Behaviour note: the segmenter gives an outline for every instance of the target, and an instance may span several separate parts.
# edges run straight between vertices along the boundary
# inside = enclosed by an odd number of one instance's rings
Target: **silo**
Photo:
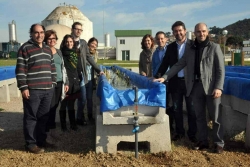
[[[186,36],[188,39],[192,40],[192,32],[191,31],[187,31]]]
[[[105,45],[106,47],[110,47],[110,34],[105,34]]]
[[[16,42],[17,41],[16,30],[16,24],[14,20],[12,20],[12,22],[8,24],[9,28],[9,41],[12,42]]]

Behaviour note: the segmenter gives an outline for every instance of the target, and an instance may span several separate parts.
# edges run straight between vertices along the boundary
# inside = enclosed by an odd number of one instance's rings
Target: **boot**
[[[68,110],[69,119],[70,123],[70,128],[75,131],[77,131],[78,127],[77,129],[77,126],[75,118],[75,110]]]
[[[64,133],[65,132],[67,131],[66,120],[66,110],[60,110],[59,113],[60,117],[61,129]]]

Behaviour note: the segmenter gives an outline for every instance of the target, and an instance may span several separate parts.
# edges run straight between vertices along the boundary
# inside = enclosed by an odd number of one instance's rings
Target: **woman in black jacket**
[[[74,104],[76,99],[80,97],[80,82],[79,75],[77,71],[78,66],[79,62],[79,57],[76,52],[76,50],[74,46],[74,41],[73,36],[69,35],[65,35],[62,42],[63,45],[61,49],[63,55],[65,67],[67,72],[69,83],[69,89],[64,100],[62,101],[60,111],[60,118],[62,131],[67,131],[66,120],[66,109],[68,110],[68,114],[70,123],[70,127],[71,129],[76,131],[77,127],[75,119],[75,115]]]

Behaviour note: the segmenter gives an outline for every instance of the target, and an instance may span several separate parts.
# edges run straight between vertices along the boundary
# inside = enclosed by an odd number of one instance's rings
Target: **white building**
[[[72,33],[71,32],[71,27],[74,22],[79,22],[83,25],[82,27],[83,31],[81,35],[81,38],[86,40],[87,42],[92,36],[93,38],[93,24],[79,9],[75,6],[69,5],[65,5],[65,4],[57,7],[42,21],[42,25],[44,25],[46,30],[54,29],[57,33],[58,39],[56,47],[59,48],[59,46],[61,42],[64,35]]]
[[[139,60],[140,52],[142,51],[141,46],[141,42],[144,35],[148,34],[152,35],[152,30],[115,30],[116,42],[116,60],[128,60],[126,61],[135,60]]]
[[[247,54],[245,55],[250,55],[250,39],[247,41],[243,41],[243,44],[244,46],[242,50],[243,51]]]

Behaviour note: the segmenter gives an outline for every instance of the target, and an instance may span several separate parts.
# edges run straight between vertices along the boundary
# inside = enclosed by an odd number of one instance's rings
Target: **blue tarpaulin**
[[[139,88],[138,91],[138,105],[157,106],[164,107],[165,109],[166,105],[166,88],[164,84],[156,82],[153,82],[147,78],[138,74],[125,69],[118,66],[113,66],[113,68],[117,69],[122,73],[129,77],[131,81],[131,83]],[[134,105],[135,93],[131,85],[131,89],[122,90],[118,90],[112,87],[108,82],[105,76],[103,75],[99,77],[97,91],[97,95],[101,100],[100,108],[101,112],[110,111],[114,111],[124,106],[130,106]]]
[[[14,78],[16,77],[15,72],[15,70],[16,66],[3,66],[1,67],[0,68],[0,80],[4,80]]]
[[[224,88],[223,93],[225,94],[234,96],[238,98],[250,101],[250,67],[248,66],[227,66],[226,69],[225,77]]]

